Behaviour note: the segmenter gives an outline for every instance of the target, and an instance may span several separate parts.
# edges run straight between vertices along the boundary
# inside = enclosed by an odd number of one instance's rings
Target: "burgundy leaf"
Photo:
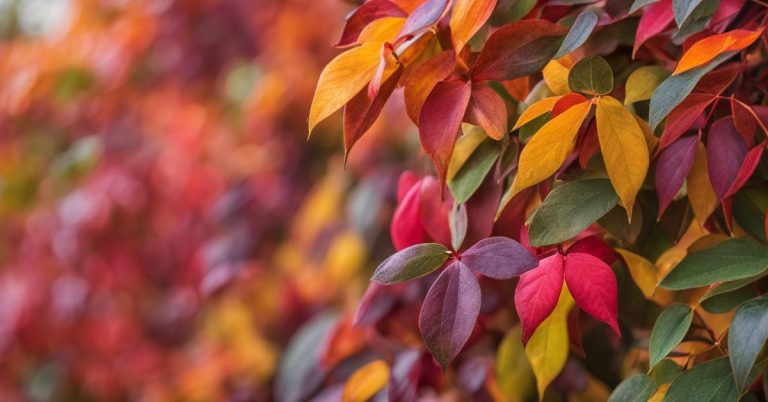
[[[365,27],[375,20],[386,17],[406,17],[407,14],[395,4],[388,0],[369,0],[356,9],[348,18],[337,47],[343,47],[353,45],[357,40],[359,35]]]
[[[388,313],[397,301],[396,295],[401,292],[403,285],[385,286],[372,281],[359,303],[352,322],[353,326],[362,325],[371,325],[376,323]]]
[[[656,188],[659,200],[659,208],[658,217],[661,217],[675,195],[681,187],[685,180],[692,166],[698,143],[698,136],[688,136],[680,138],[668,147],[660,154],[656,167],[656,174],[655,178]]]
[[[472,92],[466,114],[466,120],[470,123],[481,127],[491,137],[498,140],[502,138],[507,132],[507,108],[504,99],[495,91],[490,87],[484,83],[476,83],[472,85]]]
[[[676,107],[671,111],[669,115],[657,149],[657,153],[673,143],[693,125],[697,118],[699,118],[705,110],[715,99],[713,95],[700,93],[692,93]]]
[[[433,161],[437,170],[439,181],[441,185],[445,182],[448,164],[452,155],[455,143],[459,134],[460,128],[471,94],[471,83],[458,80],[451,80],[438,82],[425,101],[420,113],[419,122],[419,130],[421,142],[425,151]]]
[[[495,214],[501,199],[502,193],[502,183],[496,181],[493,173],[486,177],[481,185],[475,193],[466,203],[468,219],[468,226],[465,244],[472,244],[490,236],[493,230]]]
[[[445,194],[445,198],[441,199],[441,186],[433,176],[426,176],[421,183],[419,200],[420,208],[421,225],[426,231],[428,235],[433,241],[447,246],[451,244],[450,217],[453,201],[451,194]]]
[[[522,275],[516,289],[514,298],[516,310],[521,321],[523,332],[522,341],[525,345],[536,329],[550,314],[556,306],[560,295],[563,283],[563,255],[557,253],[540,261],[538,267],[527,272]]]
[[[473,81],[497,80],[503,81],[538,73],[556,53],[567,32],[565,28],[545,20],[521,20],[504,26],[495,31],[489,38],[480,53],[472,71]]]
[[[608,324],[618,337],[622,337],[618,326],[617,317],[617,285],[614,273],[610,266],[598,258],[587,253],[569,253],[565,258],[565,278],[568,288],[577,304],[580,308],[595,318]]]
[[[504,237],[491,237],[480,241],[472,246],[461,255],[461,261],[471,270],[488,277],[496,279],[508,279],[522,274],[538,266],[538,260],[523,246],[519,243],[511,239]]]
[[[708,135],[707,145],[708,171],[713,188],[721,201],[726,197],[728,191],[738,175],[742,162],[748,151],[747,146],[734,126],[732,117],[728,116],[717,120],[711,126]]]
[[[742,136],[747,144],[753,144],[755,139],[755,135],[757,127],[757,122],[753,116],[747,108],[748,106],[731,98],[731,109],[734,120],[734,125]]]
[[[426,232],[422,223],[420,202],[421,194],[422,181],[420,180],[407,191],[398,205],[394,213],[390,226],[390,234],[395,251],[399,251],[409,246],[422,243],[426,240]]]
[[[729,197],[735,194],[745,184],[756,168],[762,157],[765,147],[761,144],[748,152],[744,158],[741,166],[736,177],[727,192],[725,198]]]
[[[423,303],[419,318],[419,324],[422,335],[429,350],[444,369],[451,360],[457,356],[471,335],[480,310],[481,302],[480,286],[474,274],[460,261],[455,261],[444,270],[430,288]]]

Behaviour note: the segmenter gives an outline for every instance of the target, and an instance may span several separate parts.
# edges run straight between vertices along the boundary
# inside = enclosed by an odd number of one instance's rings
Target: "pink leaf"
[[[652,4],[646,8],[638,24],[635,39],[635,43],[633,49],[633,56],[644,42],[665,30],[666,28],[674,19],[672,4],[672,0],[662,0]]]
[[[557,253],[540,261],[539,267],[531,270],[522,275],[516,289],[514,298],[516,310],[521,321],[523,332],[523,343],[525,344],[536,329],[550,314],[556,306],[559,298],[563,283],[563,256]]]
[[[617,317],[617,285],[615,276],[612,269],[605,262],[594,256],[584,253],[569,253],[565,258],[565,278],[568,288],[577,304],[580,308],[595,318],[608,324],[618,337],[622,337],[618,326]]]
[[[480,241],[471,247],[461,255],[461,260],[469,269],[487,277],[498,279],[508,279],[522,274],[538,266],[538,260],[523,246],[519,243],[511,239],[504,237],[491,237]]]

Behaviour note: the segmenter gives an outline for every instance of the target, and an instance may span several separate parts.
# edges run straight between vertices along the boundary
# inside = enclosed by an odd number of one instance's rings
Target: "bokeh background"
[[[343,381],[345,374],[315,373],[327,366],[344,373],[343,360],[365,359],[365,333],[348,325],[374,266],[392,251],[388,230],[399,175],[404,166],[426,172],[414,128],[405,117],[398,92],[344,167],[339,114],[326,121],[307,142],[306,118],[319,71],[338,51],[331,46],[339,39],[344,17],[355,5],[338,0],[0,0],[0,400],[10,401],[273,401],[276,383],[312,388]],[[323,359],[300,358],[288,373],[279,374],[291,338],[295,349]],[[344,341],[317,353],[330,332]],[[417,334],[405,334],[415,346],[421,344]],[[308,341],[294,338],[303,329]]]

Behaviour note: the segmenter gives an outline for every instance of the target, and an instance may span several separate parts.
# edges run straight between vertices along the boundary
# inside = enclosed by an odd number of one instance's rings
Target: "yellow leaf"
[[[557,306],[549,316],[542,322],[531,337],[525,348],[525,351],[537,380],[537,386],[540,400],[542,400],[547,387],[561,371],[565,364],[568,356],[569,342],[567,327],[567,316],[575,302],[564,282]]]
[[[333,239],[324,258],[323,265],[325,271],[333,283],[344,283],[348,281],[354,280],[356,275],[365,262],[367,254],[365,243],[361,237],[354,230],[345,230]]]
[[[626,91],[624,103],[626,105],[640,101],[650,99],[653,92],[669,75],[669,72],[663,68],[658,66],[643,66],[633,71],[628,78],[626,84]]]
[[[456,51],[460,52],[464,46],[481,27],[490,16],[495,6],[496,0],[456,0],[449,24],[454,45]]]
[[[652,396],[648,401],[649,402],[662,402],[670,386],[670,384],[660,384]]]
[[[371,42],[376,42],[393,41],[404,25],[406,19],[402,17],[385,17],[373,21],[362,30],[358,37],[357,42],[361,44]]]
[[[641,256],[624,249],[615,249],[624,259],[630,272],[632,278],[647,298],[652,297],[658,284],[658,273],[655,265]]]
[[[310,135],[314,127],[321,121],[343,106],[368,84],[374,75],[380,61],[380,53],[383,45],[379,42],[370,42],[357,47],[353,48],[339,55],[330,62],[321,73],[311,106],[308,122]]]
[[[634,114],[635,119],[642,131],[648,148],[649,155],[653,153],[659,143],[659,139],[654,135],[649,125],[642,119],[635,115]]]
[[[544,80],[552,92],[558,95],[564,95],[571,92],[568,82],[569,71],[575,62],[575,60],[572,55],[569,54],[558,59],[549,61],[542,71]]]
[[[522,344],[522,330],[520,326],[516,326],[509,330],[503,339],[499,347],[496,360],[495,375],[496,380],[506,400],[511,401],[522,401],[529,400],[533,397],[535,390],[535,379],[531,368],[526,356],[525,350]]]
[[[461,130],[465,133],[457,140],[447,171],[447,180],[451,180],[481,143],[488,137],[484,131],[479,127],[464,123]]]
[[[645,178],[649,163],[649,153],[644,135],[633,114],[614,98],[609,96],[604,96],[599,98],[596,111],[597,129],[600,146],[610,180],[627,212],[628,219],[631,219],[634,200]]]
[[[522,126],[547,112],[551,111],[554,105],[562,96],[555,96],[553,97],[549,97],[542,99],[526,108],[521,114],[513,128],[513,130],[520,128]]]
[[[586,101],[575,105],[546,123],[531,139],[522,150],[517,173],[510,192],[510,199],[521,190],[541,182],[556,172],[574,148],[576,136],[581,125],[589,113],[591,102]]]
[[[342,402],[364,402],[372,397],[387,384],[389,377],[389,368],[384,360],[376,360],[356,370],[349,378],[344,386],[342,398]]]
[[[691,205],[695,218],[702,227],[709,217],[714,211],[718,203],[718,199],[711,184],[708,172],[707,157],[706,150],[703,144],[699,143],[693,163],[688,175],[686,183],[689,201]]]

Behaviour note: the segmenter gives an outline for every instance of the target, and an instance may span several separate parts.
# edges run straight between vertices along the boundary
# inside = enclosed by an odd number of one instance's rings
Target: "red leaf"
[[[729,116],[717,120],[711,126],[708,134],[707,145],[708,171],[713,188],[721,201],[726,197],[728,192],[738,175],[743,161],[749,149],[741,137],[733,124],[733,119]]]
[[[570,93],[561,97],[557,100],[553,106],[551,111],[550,118],[553,118],[569,109],[573,106],[588,101],[585,97],[580,94],[576,93]]]
[[[422,146],[434,163],[438,173],[439,183],[444,184],[446,177],[447,169],[460,128],[471,94],[471,83],[459,80],[452,80],[438,82],[425,101],[420,113],[419,124],[419,129]]]
[[[679,139],[673,143],[660,154],[656,167],[656,173],[655,180],[657,193],[659,200],[659,208],[658,217],[660,218],[684,182],[692,166],[699,140],[697,136],[687,136]]]
[[[598,258],[605,262],[606,264],[610,265],[618,259],[617,253],[604,241],[594,236],[588,236],[577,241],[567,249],[567,254],[576,253],[584,253],[589,254]]]
[[[609,325],[618,337],[622,337],[618,326],[617,317],[617,285],[615,276],[610,266],[598,258],[587,253],[569,253],[565,258],[565,278],[568,288],[577,304],[580,308],[595,318]]]
[[[565,28],[545,20],[522,20],[504,26],[495,31],[489,38],[480,53],[472,71],[473,80],[478,81],[490,80],[503,81],[538,73],[544,66],[556,53],[567,31]]]
[[[731,97],[731,109],[734,120],[734,125],[742,136],[747,144],[753,144],[755,139],[755,135],[757,127],[757,122],[752,114],[748,110],[746,105]]]
[[[393,245],[397,252],[412,245],[425,242],[426,238],[426,233],[422,223],[420,203],[421,189],[421,181],[408,190],[397,207],[392,218],[390,229],[390,233]]]
[[[672,110],[667,118],[667,122],[657,147],[657,152],[662,150],[674,142],[691,127],[696,120],[715,99],[711,94],[693,93]]]
[[[450,247],[451,243],[451,239],[449,219],[451,208],[453,202],[450,194],[445,194],[445,198],[441,199],[441,186],[433,176],[427,176],[421,181],[419,201],[420,208],[421,225],[432,240],[445,246]]]
[[[726,198],[735,194],[745,184],[756,168],[762,157],[765,147],[761,144],[751,150],[746,154],[736,177],[725,195]]]
[[[578,153],[579,165],[582,169],[586,168],[589,161],[597,152],[600,149],[598,140],[596,123],[594,119],[591,120],[584,134],[581,138],[581,142],[578,148]]]
[[[498,140],[502,138],[507,132],[507,107],[503,98],[495,91],[486,84],[482,83],[476,83],[472,85],[472,91],[468,107],[466,113],[466,120],[470,123],[481,127],[491,137]]]
[[[504,237],[491,237],[480,241],[472,246],[461,255],[461,261],[471,270],[487,277],[498,279],[509,279],[522,274],[538,266],[539,262],[526,248],[519,243],[511,239]]]
[[[337,47],[344,47],[352,45],[356,42],[359,35],[366,26],[375,20],[386,17],[405,17],[406,13],[396,5],[388,0],[369,0],[356,9],[348,18]]]
[[[460,261],[455,261],[444,270],[430,288],[423,303],[419,318],[419,324],[422,335],[429,350],[444,369],[451,360],[457,356],[471,335],[480,311],[481,299],[480,286],[473,273]]]
[[[557,253],[540,261],[538,267],[527,272],[522,275],[516,289],[514,298],[516,310],[521,321],[523,332],[523,343],[526,344],[539,325],[547,318],[557,305],[563,283],[563,255]]]
[[[398,181],[397,194],[397,200],[399,204],[403,199],[409,190],[421,180],[419,176],[414,172],[409,170],[403,172],[400,176]]]
[[[406,107],[406,112],[413,122],[418,125],[420,112],[426,99],[432,91],[438,82],[443,80],[453,72],[455,67],[455,53],[449,50],[440,53],[413,68],[405,80],[404,87],[404,99]]]
[[[343,117],[344,129],[345,161],[348,156],[353,146],[372,125],[378,116],[397,85],[403,70],[401,65],[384,83],[373,99],[369,98],[368,91],[364,89],[358,93],[355,97],[346,104]]]
[[[674,19],[672,4],[672,0],[663,0],[652,4],[646,8],[639,22],[635,37],[635,41],[633,49],[633,56],[645,41],[654,36],[662,32]]]

